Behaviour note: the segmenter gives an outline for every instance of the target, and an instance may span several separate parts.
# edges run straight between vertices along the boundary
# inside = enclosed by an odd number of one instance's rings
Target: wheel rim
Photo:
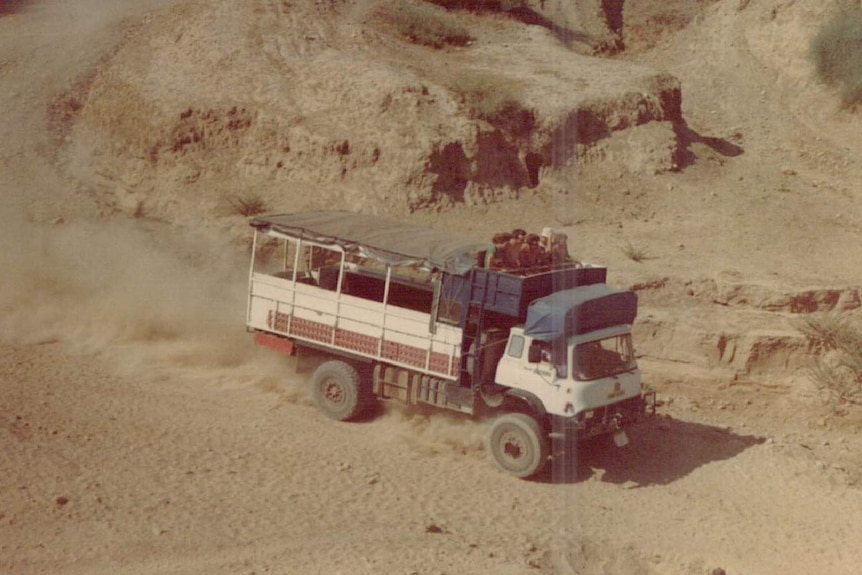
[[[321,385],[324,399],[329,403],[335,405],[342,404],[345,400],[345,391],[338,381],[333,378],[326,378]]]
[[[508,427],[500,433],[499,444],[499,450],[501,461],[507,468],[515,470],[521,470],[526,468],[531,465],[533,457],[532,449],[529,440],[521,430],[515,427]]]
[[[525,449],[522,443],[522,438],[518,435],[514,433],[509,433],[504,435],[501,440],[502,448],[502,452],[512,460],[518,460],[525,455],[524,454]]]

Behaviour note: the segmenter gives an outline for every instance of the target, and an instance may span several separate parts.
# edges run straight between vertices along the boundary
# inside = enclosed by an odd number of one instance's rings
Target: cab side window
[[[521,358],[523,354],[525,339],[523,336],[515,335],[511,337],[507,353],[510,357]]]

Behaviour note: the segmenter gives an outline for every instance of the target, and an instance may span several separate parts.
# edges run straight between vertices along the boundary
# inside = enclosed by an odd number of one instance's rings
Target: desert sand
[[[813,77],[805,46],[834,3],[814,1],[629,2],[622,12],[624,51],[592,57],[588,39],[567,45],[544,28],[499,15],[462,15],[478,33],[474,46],[442,51],[400,43],[371,19],[375,2],[285,2],[5,0],[0,6],[0,266],[0,572],[14,574],[652,574],[858,574],[862,560],[862,414],[858,405],[829,406],[806,373],[817,353],[793,326],[800,315],[834,310],[854,319],[860,306],[860,119]],[[631,429],[629,448],[584,445],[573,481],[517,480],[494,469],[482,445],[488,422],[385,405],[372,421],[337,425],[318,412],[293,361],[254,346],[244,327],[248,225],[226,200],[255,189],[275,213],[327,206],[399,215],[421,224],[488,234],[499,229],[553,225],[565,230],[578,257],[609,267],[610,283],[638,289],[642,307],[635,327],[641,370],[662,401],[657,416]],[[571,148],[571,161],[541,169],[537,186],[519,173],[494,179],[518,154],[487,155],[489,143],[443,88],[449,66],[501,70],[528,86],[522,96],[535,101],[537,151],[574,105],[607,111],[604,99],[633,91],[649,103],[678,81],[679,114],[648,106],[651,123],[630,127],[622,104],[611,136]],[[575,85],[583,76],[588,87],[574,95],[560,89],[559,77]],[[645,250],[641,262],[625,257],[626,244]]]

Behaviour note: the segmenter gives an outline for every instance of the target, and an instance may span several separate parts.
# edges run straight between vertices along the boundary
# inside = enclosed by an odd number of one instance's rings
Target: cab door
[[[524,390],[541,400],[545,408],[549,413],[559,411],[550,407],[560,403],[560,394],[565,394],[563,378],[558,377],[557,370],[552,363],[550,356],[542,353],[542,343],[524,335],[520,330],[512,330],[505,352],[500,360],[497,368],[496,383],[510,388]]]

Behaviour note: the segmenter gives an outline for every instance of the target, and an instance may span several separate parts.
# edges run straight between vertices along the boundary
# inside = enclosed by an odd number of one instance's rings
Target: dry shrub
[[[841,10],[823,25],[812,41],[810,49],[817,76],[827,84],[838,89],[844,105],[853,108],[862,103],[862,8],[854,7]]]
[[[794,327],[804,335],[808,341],[826,351],[840,349],[853,339],[853,329],[845,318],[838,312],[829,312],[806,315],[794,322]]]
[[[650,257],[646,250],[642,248],[634,246],[631,242],[627,241],[625,245],[620,247],[620,249],[626,258],[637,263],[641,263],[650,258]]]
[[[226,200],[234,212],[245,217],[252,217],[267,212],[269,209],[264,199],[254,193],[246,193],[244,194],[226,198]]]
[[[837,411],[843,406],[849,404],[862,404],[862,374],[859,370],[861,366],[857,357],[852,366],[844,362],[848,359],[855,359],[844,356],[833,363],[820,359],[808,371],[808,375],[812,382],[824,395],[825,403]]]
[[[448,46],[465,46],[472,42],[474,38],[467,29],[458,23],[456,17],[444,9],[423,2],[401,1],[399,2],[383,3],[376,13],[377,18],[393,27],[397,33],[412,43],[439,49]]]
[[[814,366],[808,370],[809,377],[816,387],[824,393],[826,402],[835,409],[844,404],[862,404],[862,331],[849,323],[847,319],[836,312],[808,315],[795,322],[795,326],[814,346],[818,347],[821,353]]]

